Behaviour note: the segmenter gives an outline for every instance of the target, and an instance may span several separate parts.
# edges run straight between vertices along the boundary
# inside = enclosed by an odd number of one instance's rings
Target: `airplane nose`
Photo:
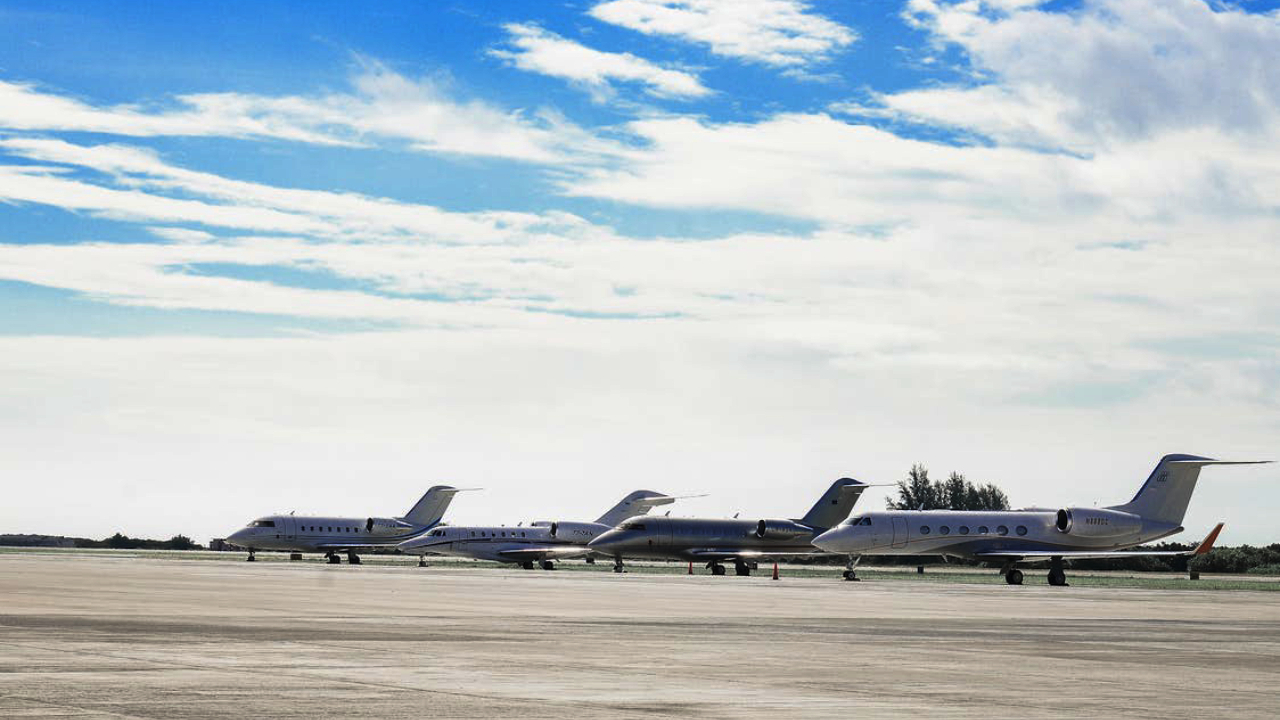
[[[613,551],[618,545],[619,535],[614,531],[607,531],[588,542],[587,547],[592,550],[607,554]]]
[[[230,534],[225,541],[235,544],[242,544],[249,536],[247,529],[242,529]]]
[[[835,528],[820,534],[812,540],[813,545],[827,552],[843,552],[844,543],[840,542],[842,538],[843,534],[839,528]]]

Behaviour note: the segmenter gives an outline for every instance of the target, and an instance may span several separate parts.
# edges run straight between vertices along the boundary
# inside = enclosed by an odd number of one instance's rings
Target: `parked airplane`
[[[615,572],[623,572],[622,557],[663,558],[704,562],[714,575],[725,575],[724,561],[733,561],[737,576],[749,575],[755,563],[764,558],[810,554],[818,552],[811,542],[812,538],[844,520],[868,485],[849,478],[843,478],[834,483],[803,518],[786,520],[772,519],[748,520],[656,517],[652,518],[632,518],[588,543],[590,550],[615,558]]]
[[[555,560],[589,556],[588,542],[628,518],[643,515],[656,506],[672,503],[678,498],[651,491],[639,490],[628,495],[594,522],[537,521],[528,526],[442,526],[399,545],[400,551],[422,555],[429,553],[519,564],[526,569],[532,569],[536,561],[544,570],[553,570]]]
[[[301,552],[323,552],[331,564],[341,563],[337,552],[347,552],[349,564],[360,564],[358,550],[383,547],[394,547],[408,538],[421,534],[439,523],[455,495],[462,489],[441,485],[430,488],[402,518],[354,518],[276,515],[259,518],[229,536],[226,541],[248,550],[248,561],[254,561],[256,550],[286,550],[294,553],[294,559],[301,559]]]
[[[1031,509],[1014,511],[889,511],[864,513],[817,537],[813,544],[827,551],[851,555],[844,578],[856,581],[856,566],[862,555],[944,555],[999,562],[1007,584],[1020,586],[1024,577],[1017,564],[1049,561],[1049,585],[1067,586],[1064,560],[1144,556],[1182,556],[1208,553],[1223,526],[1220,522],[1193,551],[1127,551],[1123,550],[1184,531],[1181,524],[1202,467],[1214,465],[1258,464],[1254,462],[1232,462],[1182,454],[1165,455],[1130,502],[1104,508]]]

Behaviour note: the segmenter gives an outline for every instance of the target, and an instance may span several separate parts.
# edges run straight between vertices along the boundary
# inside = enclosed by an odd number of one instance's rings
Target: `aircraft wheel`
[[[721,576],[725,575],[726,570],[724,566],[719,564],[712,564],[711,569],[712,575],[717,576]]]
[[[1010,569],[1005,575],[1005,580],[1008,585],[1021,585],[1023,582],[1023,574],[1020,570],[1014,569]]]
[[[544,560],[541,564],[542,569],[548,571],[554,570],[555,568],[553,561],[549,560]]]
[[[251,551],[250,551],[246,560],[248,562],[255,562],[256,560],[255,554]]]
[[[348,553],[348,564],[355,565],[361,564],[361,558],[357,554],[353,553]]]
[[[846,581],[859,581],[859,578],[857,576],[856,571],[852,570],[847,570],[843,572],[843,579]]]
[[[341,560],[337,554],[330,553],[326,556],[329,564],[340,564]]]
[[[1049,585],[1054,586],[1063,587],[1068,586],[1065,573],[1062,569],[1054,569],[1049,571],[1048,576]]]
[[[750,576],[751,572],[751,568],[744,564],[740,564],[735,566],[735,574],[738,576]]]
[[[521,563],[521,567],[526,570],[530,570],[534,569],[534,562],[530,560],[531,561],[525,561]]]

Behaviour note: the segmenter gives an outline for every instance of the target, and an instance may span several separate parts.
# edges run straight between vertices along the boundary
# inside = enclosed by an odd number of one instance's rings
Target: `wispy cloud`
[[[610,0],[591,7],[590,14],[598,20],[644,33],[705,45],[715,54],[781,68],[796,68],[824,61],[856,40],[858,34],[848,27],[812,12],[807,3],[799,0]]]
[[[98,106],[25,83],[0,80],[0,129],[39,131],[80,131],[138,137],[157,136],[204,136],[269,139],[325,145],[354,146],[384,144],[425,152],[500,158],[527,162],[559,164],[614,151],[614,146],[545,107],[528,112],[503,108],[481,100],[460,100],[449,96],[439,84],[428,79],[410,79],[369,58],[358,58],[360,70],[353,78],[350,92],[303,96],[269,96],[229,92],[180,95],[160,106]]]
[[[509,43],[513,49],[493,50],[490,54],[508,61],[519,69],[565,79],[586,89],[599,99],[604,100],[613,94],[617,83],[636,83],[644,86],[646,93],[654,97],[686,99],[702,97],[712,92],[702,84],[695,73],[664,67],[629,53],[615,53],[596,50],[531,24],[509,24],[504,27],[510,35]]]

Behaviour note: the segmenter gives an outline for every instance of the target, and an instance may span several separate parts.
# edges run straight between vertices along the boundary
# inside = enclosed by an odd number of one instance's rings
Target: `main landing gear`
[[[530,560],[527,560],[520,563],[522,569],[529,570],[534,569],[534,561]]]
[[[752,568],[746,563],[740,560],[735,560],[735,574],[738,576],[750,576]]]
[[[1015,568],[1009,568],[1004,574],[1006,583],[1010,585],[1022,585],[1023,581],[1023,572]]]
[[[340,564],[341,560],[337,554],[331,551],[328,551],[325,556],[328,564]]]
[[[856,567],[860,563],[861,555],[850,555],[842,576],[845,581],[859,581],[856,571]]]
[[[1051,560],[1050,569],[1048,575],[1048,582],[1050,586],[1064,587],[1068,586],[1062,557],[1053,557]]]
[[[550,571],[555,569],[554,562],[551,560],[544,560],[540,563],[543,570]]]
[[[361,560],[359,556],[353,551],[348,551],[347,555],[348,557],[348,564],[353,565],[357,565],[361,564]]]
[[[713,576],[721,576],[725,575],[726,570],[724,566],[717,562],[713,562],[708,564],[708,568],[710,569]]]

